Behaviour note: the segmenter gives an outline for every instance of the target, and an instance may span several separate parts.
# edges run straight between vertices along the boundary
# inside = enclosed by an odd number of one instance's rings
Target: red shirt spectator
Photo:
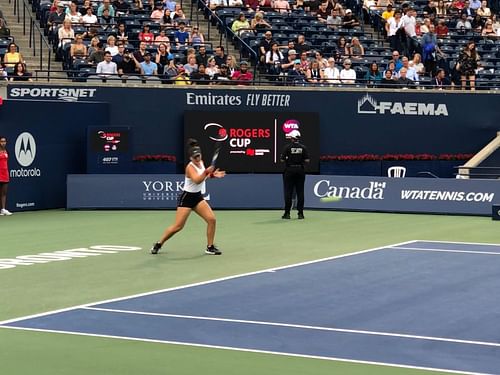
[[[150,31],[149,25],[144,25],[143,27],[143,31],[139,33],[139,40],[142,41],[149,43],[152,43],[154,40],[154,34],[151,32]]]
[[[240,64],[240,70],[235,71],[232,76],[231,79],[234,81],[238,81],[238,85],[249,85],[250,83],[253,79],[253,74],[249,71],[248,70],[248,63],[245,61],[241,61]]]

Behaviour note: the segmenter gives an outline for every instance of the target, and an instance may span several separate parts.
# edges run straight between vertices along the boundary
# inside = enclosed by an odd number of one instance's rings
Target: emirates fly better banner
[[[319,172],[319,117],[317,113],[271,112],[234,112],[186,111],[184,119],[184,138],[186,144],[189,137],[197,139],[202,147],[205,164],[209,163],[216,143],[221,142],[223,143],[216,166],[229,172],[262,173],[274,173],[281,172],[285,166],[280,161],[280,154],[289,140],[286,135],[293,130],[299,130],[301,134],[301,141],[308,149],[311,161],[306,166],[306,171],[312,173]]]

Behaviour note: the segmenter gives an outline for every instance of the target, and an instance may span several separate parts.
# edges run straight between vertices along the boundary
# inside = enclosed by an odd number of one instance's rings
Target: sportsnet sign
[[[95,88],[73,87],[57,87],[47,86],[43,87],[23,86],[8,86],[8,98],[13,99],[40,99],[45,100],[47,99],[60,100],[68,102],[74,102],[84,100],[92,100],[95,96],[97,89]]]

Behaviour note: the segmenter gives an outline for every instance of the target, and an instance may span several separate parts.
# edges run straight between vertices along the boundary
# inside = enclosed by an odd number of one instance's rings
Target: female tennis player
[[[6,145],[7,141],[5,136],[0,136],[0,216],[9,216],[13,214],[6,209],[6,201],[9,179],[8,158],[8,154],[6,149]]]
[[[212,165],[207,168],[205,168],[202,158],[201,148],[196,140],[191,139],[188,141],[190,161],[185,169],[185,174],[184,191],[178,196],[177,208],[175,222],[167,228],[159,241],[155,243],[151,249],[151,254],[157,254],[166,241],[183,228],[191,211],[195,212],[205,220],[207,224],[207,244],[206,253],[212,255],[220,255],[221,251],[215,247],[214,242],[216,226],[216,219],[214,213],[208,203],[202,196],[202,191],[205,191],[205,182],[207,178],[223,178],[226,172],[217,169]]]

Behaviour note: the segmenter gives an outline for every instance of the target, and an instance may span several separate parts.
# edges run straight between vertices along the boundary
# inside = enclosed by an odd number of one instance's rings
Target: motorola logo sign
[[[35,139],[31,133],[27,132],[22,132],[17,138],[15,144],[15,156],[17,161],[20,166],[25,168],[16,169],[12,169],[10,172],[10,177],[41,177],[41,172],[39,168],[24,169],[27,167],[31,166],[35,160],[37,148]]]
[[[15,145],[15,155],[18,162],[22,167],[26,167],[30,166],[33,162],[35,158],[36,154],[36,143],[34,138],[29,132],[25,132],[20,134],[17,139]]]

